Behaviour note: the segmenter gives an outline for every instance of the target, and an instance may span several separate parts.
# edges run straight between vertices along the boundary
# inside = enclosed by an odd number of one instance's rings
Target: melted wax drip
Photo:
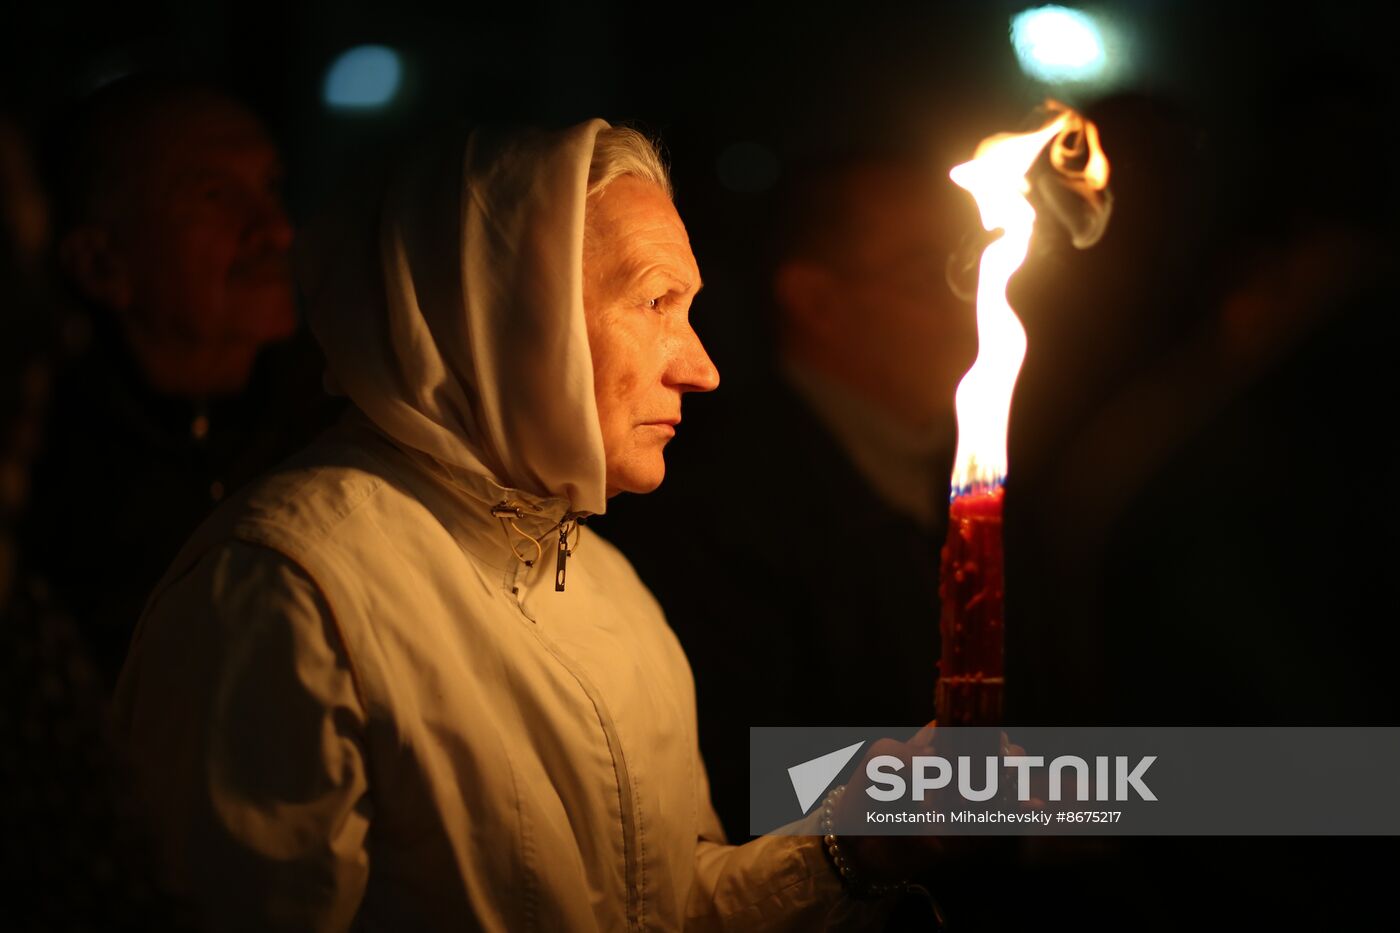
[[[1002,718],[1004,683],[1004,613],[1002,512],[1004,489],[1000,486],[979,486],[958,495],[951,501],[947,536],[941,557],[941,654],[937,692],[937,711],[940,724],[963,726],[1000,724]]]

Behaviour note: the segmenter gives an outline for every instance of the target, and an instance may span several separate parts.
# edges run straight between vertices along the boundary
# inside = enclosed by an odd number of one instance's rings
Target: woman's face
[[[584,306],[593,364],[595,394],[606,456],[607,494],[654,491],[665,475],[663,450],[681,420],[681,396],[690,391],[710,391],[717,387],[720,377],[689,322],[689,308],[702,283],[685,228],[668,196],[656,184],[631,176],[622,176],[588,201],[584,253]]]

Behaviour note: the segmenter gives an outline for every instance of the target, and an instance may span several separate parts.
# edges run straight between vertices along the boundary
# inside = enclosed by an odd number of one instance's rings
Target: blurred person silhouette
[[[1116,434],[1128,455],[1097,530],[1104,554],[1107,619],[1135,610],[1138,624],[1109,634],[1127,669],[1153,669],[1156,647],[1182,619],[1211,634],[1192,654],[1204,678],[1168,708],[1139,683],[1120,682],[1119,690],[1152,717],[1306,724],[1391,724],[1400,708],[1389,685],[1389,658],[1395,654],[1395,595],[1387,579],[1396,549],[1396,445],[1388,438],[1389,354],[1395,338],[1397,173],[1392,160],[1394,100],[1382,78],[1333,60],[1317,79],[1312,65],[1274,86],[1291,89],[1257,102],[1237,164],[1240,218],[1203,326],[1100,413],[1064,464],[1066,488],[1074,465],[1099,456]],[[1219,518],[1236,544],[1226,553],[1203,540],[1186,503],[1211,501],[1211,488],[1228,476],[1239,480]],[[1288,122],[1303,113],[1310,135],[1347,148],[1345,179],[1310,147],[1300,146]],[[1129,564],[1122,557],[1130,551],[1154,553],[1154,561]],[[1150,438],[1129,428],[1147,418],[1157,425]],[[1153,605],[1137,607],[1134,592],[1155,592]],[[1347,554],[1342,566],[1331,563],[1339,549]]]
[[[1194,117],[1168,101],[1139,94],[1124,94],[1098,102],[1089,109],[1112,167],[1112,187],[1120,210],[1093,249],[1075,250],[1057,224],[1040,223],[1025,267],[1012,279],[1008,293],[1027,330],[1028,350],[1017,384],[1008,443],[1010,462],[1006,507],[1008,616],[1017,620],[1007,631],[1008,705],[1012,720],[1034,717],[1077,723],[1105,713],[1105,684],[1111,667],[1100,612],[1098,541],[1092,541],[1136,444],[1158,442],[1170,433],[1160,412],[1118,426],[1089,462],[1077,455],[1097,418],[1141,377],[1173,354],[1206,319],[1214,281],[1209,265],[1224,235],[1215,198],[1216,151]],[[1191,381],[1161,396],[1169,406],[1193,387]],[[1210,383],[1209,373],[1196,372],[1196,387]],[[1065,487],[1072,463],[1075,489]]]
[[[30,468],[40,443],[42,413],[47,401],[50,373],[51,336],[58,331],[46,300],[45,269],[50,238],[50,211],[38,179],[29,143],[24,133],[7,119],[0,119],[0,228],[3,269],[0,281],[0,311],[4,325],[3,394],[0,405],[4,428],[0,480],[0,526],[3,530],[0,558],[0,596],[11,591],[13,567],[17,559],[16,522],[29,495]]]
[[[1400,544],[1400,450],[1393,437],[1393,360],[1400,300],[1395,274],[1397,193],[1395,101],[1384,77],[1347,62],[1309,57],[1306,67],[1279,82],[1252,109],[1233,176],[1240,181],[1240,223],[1230,249],[1215,257],[1221,268],[1206,320],[1178,349],[1147,370],[1095,418],[1064,463],[1061,487],[1075,494],[1074,469],[1117,443],[1126,454],[1091,539],[1102,558],[1102,617],[1112,676],[1108,683],[1122,713],[1146,722],[1295,726],[1393,726],[1400,718],[1394,682],[1400,610],[1392,575]],[[1393,857],[1393,840],[1377,837],[1279,840],[1228,839],[1199,861],[1200,875],[1219,889],[1227,917],[1340,929],[1380,928],[1394,915],[1393,896],[1370,879]],[[1261,880],[1240,890],[1237,870],[1246,863]],[[1328,142],[1316,148],[1300,144],[1299,117],[1308,139]]]
[[[110,84],[83,101],[55,135],[49,161],[57,208],[57,254],[63,278],[82,306],[89,345],[58,376],[44,457],[35,469],[33,506],[25,534],[33,560],[67,601],[93,644],[106,683],[112,684],[146,595],[185,538],[219,499],[276,460],[320,421],[319,365],[303,365],[289,350],[282,369],[263,349],[294,336],[298,323],[289,260],[293,231],[281,198],[282,165],[278,150],[261,122],[242,104],[210,86],[140,74]]]
[[[1207,132],[1199,118],[1141,94],[1112,98],[1090,108],[1112,162],[1120,212],[1095,251],[1039,251],[1011,289],[1032,336],[1016,399],[1006,517],[1008,569],[1008,706],[1013,718],[1094,724],[1176,726],[1391,725],[1395,598],[1388,571],[1396,551],[1396,451],[1386,432],[1396,299],[1393,271],[1396,182],[1383,82],[1310,61],[1304,72],[1276,84],[1233,125]],[[1364,879],[1387,856],[1382,845],[1359,839],[1126,838],[1077,854],[1062,843],[1040,847],[1053,888],[1092,872],[1111,897],[1084,906],[1116,927],[1175,922],[1179,889],[1192,885],[1221,926],[1312,925],[1364,929],[1388,906]],[[1330,146],[1302,146],[1298,127],[1348,153],[1344,179],[1329,165]]]
[[[780,187],[763,276],[769,298],[770,368],[717,402],[657,496],[621,503],[602,524],[657,595],[695,670],[701,744],[716,808],[732,839],[749,835],[749,726],[850,725],[922,723],[933,719],[939,645],[939,553],[943,542],[956,430],[953,402],[955,387],[976,353],[973,305],[953,294],[948,283],[948,259],[977,220],[970,200],[947,179],[945,161],[923,147],[870,140],[857,149],[805,157],[789,167]],[[888,920],[888,929],[925,929],[935,922],[921,898],[905,898]],[[950,923],[963,920],[966,883],[943,867],[939,899]]]
[[[657,497],[624,503],[605,524],[657,594],[696,668],[701,744],[710,768],[715,804],[731,836],[748,833],[748,727],[754,725],[921,723],[933,718],[938,646],[938,573],[955,439],[953,391],[976,351],[973,307],[949,291],[947,259],[976,220],[971,203],[946,177],[946,167],[925,152],[873,144],[864,149],[813,157],[790,167],[783,183],[765,276],[771,296],[774,351],[770,371],[710,412],[714,433],[695,444]],[[812,693],[812,685],[839,682],[843,689]]]
[[[1306,574],[1304,537],[1341,538],[1356,513],[1316,507],[1318,483],[1347,498],[1394,504],[1383,477],[1395,468],[1390,446],[1364,440],[1380,417],[1383,338],[1393,332],[1390,212],[1395,203],[1394,170],[1376,153],[1357,153],[1349,162],[1366,184],[1342,184],[1293,139],[1292,119],[1300,112],[1321,139],[1362,139],[1384,105],[1366,90],[1373,82],[1339,79],[1335,85],[1264,99],[1227,151],[1217,136],[1213,153],[1200,150],[1202,133],[1180,114],[1146,98],[1120,97],[1097,106],[1105,146],[1116,145],[1115,185],[1134,208],[1095,251],[1042,264],[1013,285],[1026,306],[1031,348],[1018,391],[1012,445],[1017,469],[1008,492],[1008,552],[1023,558],[1016,595],[1022,642],[1008,660],[1021,666],[1024,707],[1078,721],[1109,715],[1158,723],[1333,720],[1387,705],[1371,678],[1338,680],[1303,710],[1295,687],[1327,652],[1340,669],[1375,656],[1341,640],[1316,641],[1312,622],[1345,605],[1358,617],[1385,600],[1367,573],[1339,592]],[[1179,642],[1186,619],[1212,633],[1190,649],[1199,676],[1189,697],[1158,689],[1177,664],[1163,646]],[[1357,442],[1367,447],[1365,470],[1334,468],[1334,457]],[[1216,515],[1210,525],[1236,542],[1223,550],[1209,544],[1202,508]],[[1228,507],[1211,505],[1213,485],[1229,488]]]
[[[19,547],[15,529],[26,508],[33,462],[42,450],[44,421],[53,369],[63,353],[62,312],[51,281],[49,208],[41,190],[25,133],[0,117],[0,763],[0,791],[6,802],[0,821],[0,889],[7,929],[18,931],[79,930],[160,930],[172,928],[173,914],[157,898],[146,876],[144,854],[123,828],[123,797],[117,754],[107,726],[107,698],[90,645]]]

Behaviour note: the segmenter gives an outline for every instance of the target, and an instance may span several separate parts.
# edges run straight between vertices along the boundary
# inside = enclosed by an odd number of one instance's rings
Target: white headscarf
[[[588,175],[596,135],[609,124],[595,119],[562,131],[473,132],[465,140],[431,149],[404,166],[388,185],[377,218],[377,250],[354,224],[314,238],[304,279],[310,326],[326,354],[329,380],[397,444],[429,455],[450,470],[484,474],[500,486],[537,496],[567,500],[574,512],[603,513],[606,504],[605,463],[583,307],[582,255]]]

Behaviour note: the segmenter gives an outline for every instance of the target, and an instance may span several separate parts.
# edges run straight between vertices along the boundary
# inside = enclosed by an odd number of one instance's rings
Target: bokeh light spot
[[[1098,24],[1086,13],[1061,6],[1050,5],[1025,10],[1012,18],[1011,41],[1022,70],[1032,77],[1046,82],[1089,81],[1103,76],[1107,62],[1104,39]]]
[[[324,100],[330,108],[342,110],[369,110],[382,108],[392,101],[399,88],[402,76],[402,66],[398,53],[391,48],[375,45],[362,45],[347,50],[334,61],[327,72],[324,85]]]

